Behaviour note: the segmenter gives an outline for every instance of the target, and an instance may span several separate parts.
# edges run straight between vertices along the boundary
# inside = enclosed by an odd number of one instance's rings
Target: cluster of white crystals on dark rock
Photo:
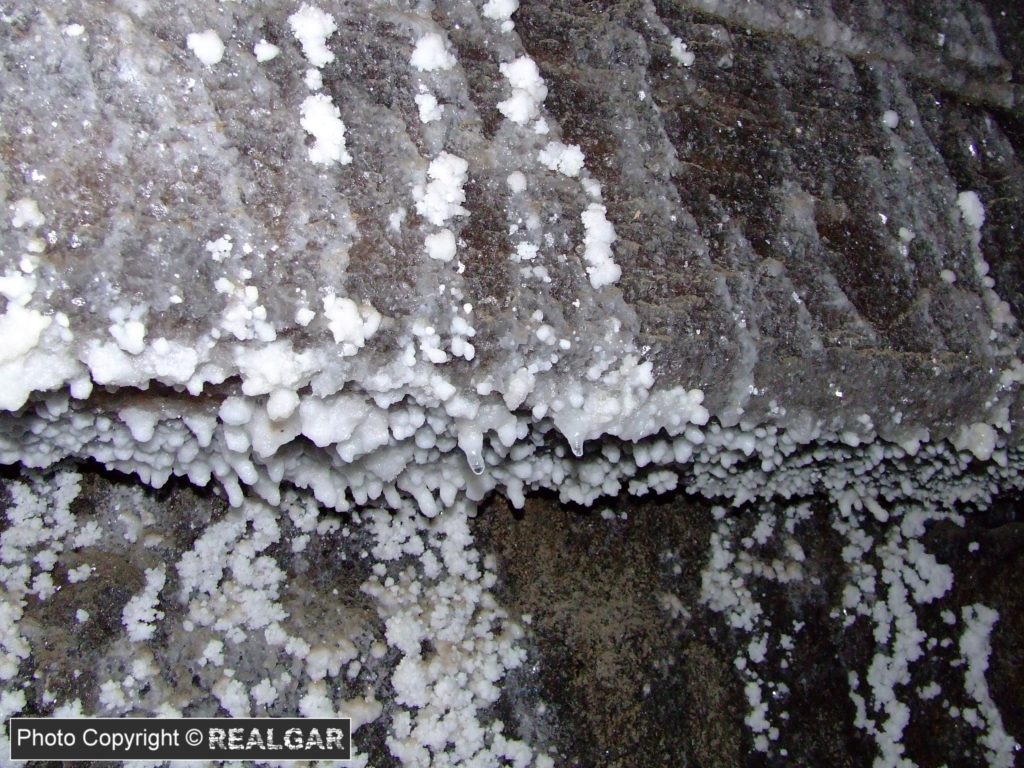
[[[309,505],[374,520],[380,567],[366,584],[387,624],[386,644],[404,654],[391,683],[406,714],[394,716],[389,745],[407,764],[438,762],[461,728],[474,736],[450,762],[534,761],[532,750],[475,718],[497,698],[496,681],[522,661],[518,632],[487,592],[494,576],[458,527],[477,503],[498,492],[517,506],[540,488],[586,506],[605,496],[686,490],[728,505],[814,495],[873,517],[988,499],[1020,488],[1023,279],[1007,196],[1024,183],[1016,147],[998,117],[1021,98],[988,20],[975,3],[944,1],[946,26],[899,8],[889,27],[851,7],[811,14],[791,2],[578,3],[476,2],[11,2],[3,6],[0,35],[0,462],[34,468],[88,459],[161,488],[173,475],[222,491],[236,512],[202,536],[223,561],[213,575],[202,551],[177,563],[182,599],[192,612],[174,631],[213,628],[206,659],[255,630],[308,666],[308,685],[266,678],[253,693],[227,673],[212,689],[232,715],[288,690],[304,714],[336,711],[322,684],[359,657],[354,647],[320,649],[274,624],[280,569],[259,554],[280,538],[277,520],[287,512],[298,538],[333,531],[295,511]],[[47,596],[46,578],[6,565],[5,681],[28,655],[16,625],[26,595]],[[171,567],[152,566],[124,618],[127,644],[147,641]],[[42,519],[33,538],[10,542],[12,564],[41,547],[72,548],[66,521]],[[880,698],[863,718],[888,766],[902,757],[878,718],[897,717]],[[122,712],[131,698],[123,678],[103,690],[106,711]],[[371,694],[352,693],[345,704],[368,723],[381,713]],[[984,647],[991,618],[979,608],[963,647]],[[437,688],[466,659],[473,669],[459,691]],[[937,107],[936,93],[958,94],[980,106]],[[767,720],[751,715],[760,748],[769,749]],[[759,678],[749,677],[751,712],[761,712]],[[12,519],[4,537],[39,516]],[[3,712],[18,710],[17,694],[5,694]]]

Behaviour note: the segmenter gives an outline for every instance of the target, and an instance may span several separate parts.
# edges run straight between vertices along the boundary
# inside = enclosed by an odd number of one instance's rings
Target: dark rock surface
[[[496,598],[526,630],[527,664],[506,676],[495,711],[511,734],[550,752],[562,766],[701,766],[866,765],[876,757],[874,742],[854,725],[855,710],[847,687],[847,671],[866,668],[879,647],[863,623],[844,629],[836,610],[851,567],[840,556],[844,541],[830,525],[829,504],[818,504],[797,537],[806,554],[801,582],[784,586],[761,581],[755,588],[777,632],[804,621],[792,654],[776,648],[769,654],[779,699],[788,713],[772,756],[756,751],[744,719],[749,709],[735,664],[750,639],[702,602],[701,585],[715,523],[709,504],[673,494],[651,500],[620,498],[599,510],[562,505],[552,498],[531,497],[521,512],[499,499],[483,507],[471,525],[479,549],[497,557]],[[62,702],[79,697],[93,710],[102,676],[115,673],[123,604],[142,586],[142,568],[153,565],[141,546],[124,553],[117,534],[124,530],[108,513],[131,498],[134,513],[175,511],[152,519],[168,540],[164,556],[172,560],[193,545],[201,526],[224,518],[226,505],[178,484],[160,493],[140,492],[122,479],[87,470],[74,508],[80,520],[110,520],[105,545],[75,553],[58,571],[86,562],[96,567],[88,581],[68,585],[46,601],[29,600],[22,626],[34,649],[28,668],[39,670],[28,689],[34,702],[23,714],[50,714],[54,697]],[[1015,575],[1023,563],[1020,497],[1000,500],[986,512],[974,511],[961,526],[949,521],[934,523],[920,542],[955,574],[952,590],[918,617],[928,636],[954,638],[953,648],[937,648],[913,667],[914,687],[938,681],[943,695],[932,701],[915,700],[904,738],[908,758],[920,766],[972,766],[986,763],[976,730],[951,716],[945,704],[970,706],[956,652],[957,629],[947,625],[940,614],[980,602],[999,611],[987,677],[1007,731],[1020,742],[1024,735],[1020,650],[1024,634],[1024,596]],[[320,608],[362,612],[367,633],[383,632],[359,586],[369,571],[356,554],[365,541],[320,539],[301,557],[279,548],[272,555],[289,573],[289,611],[312,626],[324,622]],[[193,715],[217,712],[208,671],[193,665],[191,683],[181,671],[180,650],[158,636],[157,662],[188,691]],[[385,703],[385,717],[357,732],[356,746],[375,766],[400,765],[388,751],[386,719],[397,710]],[[378,696],[394,696],[386,680],[397,659],[390,653],[374,663]],[[732,514],[748,533],[763,506]],[[79,608],[95,617],[83,626],[73,618]],[[869,534],[883,536],[885,525],[864,523]]]
[[[839,541],[821,508],[799,539],[807,551],[807,576],[821,583],[764,592],[776,628],[801,620],[808,624],[790,663],[775,682],[789,685],[781,744],[789,753],[768,758],[755,752],[743,723],[747,704],[733,662],[743,643],[714,613],[699,607],[701,574],[707,559],[707,542],[713,526],[709,509],[679,498],[645,502],[623,500],[612,508],[624,516],[611,522],[589,510],[570,509],[534,498],[520,516],[505,508],[488,509],[479,519],[482,545],[493,547],[504,567],[503,603],[532,615],[531,634],[543,660],[539,669],[542,694],[560,716],[567,765],[591,766],[668,765],[725,766],[748,765],[869,765],[874,757],[874,744],[853,726],[854,708],[847,691],[847,671],[868,665],[877,648],[865,627],[843,630],[830,611],[838,602],[846,577]],[[1022,739],[1024,715],[1020,705],[1018,650],[1023,637],[1021,592],[1011,576],[1022,558],[1019,500],[1003,502],[1000,517],[974,516],[963,527],[943,523],[930,530],[925,545],[956,572],[956,585],[941,605],[948,610],[979,602],[999,608],[1000,617],[989,675],[1007,730]],[[906,737],[908,757],[920,766],[971,766],[985,763],[969,727],[952,721],[938,702],[916,702]],[[940,651],[921,663],[913,676],[920,685],[935,678],[952,701],[962,701],[962,675]],[[691,613],[681,620],[659,602],[667,594],[676,594]],[[937,609],[924,624],[930,635],[946,633]],[[967,551],[972,539],[982,544],[977,552]]]

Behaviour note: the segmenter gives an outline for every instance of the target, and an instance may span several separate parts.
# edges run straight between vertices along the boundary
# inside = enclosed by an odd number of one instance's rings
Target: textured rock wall
[[[238,373],[236,335],[275,337],[319,358],[299,385],[318,375],[327,390],[346,378],[365,379],[409,343],[416,319],[443,337],[462,304],[472,303],[474,361],[454,360],[441,370],[462,390],[486,380],[502,392],[519,366],[547,366],[548,350],[533,334],[542,323],[574,344],[553,368],[565,376],[632,351],[651,361],[657,387],[702,388],[711,412],[725,423],[766,421],[772,400],[787,409],[782,424],[802,413],[848,429],[851,414],[869,413],[879,429],[891,429],[893,409],[942,436],[964,419],[986,419],[999,377],[1019,352],[1014,322],[996,326],[975,261],[987,259],[998,298],[1021,310],[1019,164],[1012,142],[1019,88],[997,44],[993,23],[976,4],[795,8],[760,3],[522,4],[510,34],[466,3],[438,4],[426,16],[389,5],[339,7],[322,89],[340,109],[352,163],[318,166],[308,160],[300,114],[307,63],[287,21],[293,7],[265,3],[237,8],[68,3],[52,9],[14,6],[4,29],[4,199],[35,199],[46,222],[36,229],[8,227],[3,258],[15,267],[32,237],[42,239],[36,302],[70,321],[62,370],[26,376],[24,388],[52,389],[105,365],[126,367],[89,349],[110,339],[108,314],[116,308],[140,316],[148,341],[166,337],[174,354],[106,377],[135,387],[152,380],[197,391]],[[586,159],[584,175],[598,182],[618,239],[612,249],[623,276],[613,287],[592,289],[581,256],[586,193],[578,181],[549,170],[535,158],[551,139],[579,145]],[[468,161],[464,213],[451,219],[461,243],[456,263],[425,258],[424,238],[432,226],[416,213],[411,187],[424,183],[428,161],[445,150]],[[499,65],[525,53],[535,61],[549,93],[540,113],[552,132],[542,135],[507,120],[497,107],[510,91]],[[356,359],[337,361],[320,302],[329,292],[374,306],[383,316],[380,329]],[[422,73],[408,63],[418,37],[443,28],[455,63],[450,69]],[[957,194],[970,189],[990,202],[978,247],[956,206]],[[189,33],[212,28],[227,45],[222,60],[207,67],[185,46]],[[425,87],[446,106],[439,120],[421,124],[414,97]],[[538,245],[539,279],[510,257],[520,241]],[[264,38],[282,49],[273,60],[258,63],[251,47]],[[690,67],[672,57],[672,39],[682,35],[695,57]],[[527,175],[527,191],[512,193],[504,179],[515,170]],[[304,328],[294,318],[306,306],[321,314]],[[887,109],[899,116],[893,129],[881,121]]]
[[[0,528],[0,720],[12,713],[349,715],[356,723],[359,765],[633,765],[627,743],[651,765],[678,756],[705,764],[766,763],[1013,765],[1023,720],[1002,682],[989,690],[984,665],[1012,671],[1021,605],[1016,589],[976,590],[972,576],[1015,561],[1014,512],[988,535],[1022,490],[1022,206],[1021,17],[1013,2],[520,2],[9,2],[0,24],[0,443],[6,519]],[[228,501],[171,484],[160,496],[111,481],[92,462],[160,488],[177,476]],[[502,513],[503,498],[532,517],[521,527]],[[600,520],[565,516],[606,499]],[[585,716],[572,717],[575,695],[596,697]],[[653,672],[618,699],[625,677]],[[481,502],[494,518],[473,520]]]

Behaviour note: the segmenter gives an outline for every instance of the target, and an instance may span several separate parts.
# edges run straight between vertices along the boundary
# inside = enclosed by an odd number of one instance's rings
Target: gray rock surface
[[[15,2],[0,14],[0,462],[8,464],[0,545],[0,713],[345,714],[360,723],[358,765],[592,765],[667,764],[673,754],[702,765],[817,763],[1014,764],[1022,714],[990,670],[1012,671],[1021,628],[1018,590],[975,585],[1019,560],[1014,510],[989,537],[987,516],[1018,509],[1022,474],[1024,110],[1024,21],[1014,2],[790,2],[786,0],[172,3],[153,0]],[[105,471],[134,475],[159,493],[123,485]],[[984,538],[982,566],[974,562],[966,539]]]
[[[172,362],[122,376],[137,387],[151,380],[208,391],[238,371],[221,315],[232,299],[214,288],[218,277],[254,287],[275,336],[299,349],[328,353],[335,347],[319,303],[328,292],[371,304],[384,316],[380,330],[356,359],[320,363],[324,388],[386,362],[409,341],[414,320],[444,332],[461,303],[473,303],[474,360],[452,360],[443,373],[465,390],[488,377],[501,392],[516,369],[547,358],[534,332],[542,322],[576,344],[553,369],[571,376],[605,355],[644,350],[658,387],[700,388],[712,415],[727,423],[768,421],[771,400],[787,408],[782,424],[805,413],[841,431],[851,414],[869,413],[879,430],[892,430],[892,409],[941,437],[1013,400],[996,386],[1020,350],[1015,322],[995,329],[975,261],[985,258],[999,298],[1021,312],[1020,166],[1013,142],[1019,123],[1020,86],[997,38],[1004,20],[975,4],[824,7],[709,2],[702,3],[522,4],[509,35],[465,3],[439,4],[423,15],[388,4],[338,7],[333,61],[322,67],[323,91],[340,109],[352,163],[323,167],[308,161],[300,115],[307,63],[287,21],[292,5],[66,4],[51,9],[14,5],[4,27],[4,200],[35,199],[47,222],[32,232],[7,226],[3,259],[15,267],[30,235],[45,239],[34,301],[70,320],[69,356],[88,363],[88,343],[109,340],[109,312],[136,308],[150,341],[162,337],[198,351],[197,370],[188,376]],[[546,169],[534,156],[553,138],[582,147],[588,175],[601,184],[623,277],[608,289],[590,287],[582,260],[580,213],[589,200],[578,182]],[[424,257],[423,238],[431,226],[416,214],[411,189],[442,150],[464,157],[469,166],[464,215],[453,218],[462,267]],[[510,89],[498,65],[525,53],[534,59],[549,90],[541,112],[552,132],[542,136],[506,120],[497,108]],[[408,62],[418,36],[441,29],[457,62],[449,71],[418,72]],[[207,28],[226,42],[222,60],[207,67],[186,47],[187,35]],[[955,205],[961,191],[974,191],[988,204],[979,247]],[[511,255],[518,241],[536,242],[550,282],[522,275]],[[422,125],[414,99],[424,85],[446,105],[440,120]],[[688,68],[671,56],[671,40],[682,36],[696,58]],[[276,58],[259,64],[251,50],[262,38],[281,46]],[[504,178],[517,169],[527,175],[527,192],[511,193]],[[205,246],[228,236],[234,247],[218,261]],[[68,364],[62,376],[41,377],[48,390],[82,372]],[[295,322],[295,310],[305,305],[321,314],[304,328]],[[882,124],[887,109],[900,118],[895,129]],[[388,219],[399,208],[407,213],[397,228]],[[952,286],[939,277],[945,268],[958,277]]]

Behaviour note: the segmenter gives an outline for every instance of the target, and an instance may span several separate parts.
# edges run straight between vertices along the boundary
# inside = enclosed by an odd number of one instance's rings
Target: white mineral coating
[[[111,656],[122,665],[96,684],[99,712],[178,715],[173,680],[160,680],[147,647],[160,630],[204,679],[211,702],[237,716],[279,703],[306,716],[350,715],[356,728],[384,712],[369,686],[334,684],[394,650],[387,747],[402,763],[553,764],[481,719],[497,699],[502,676],[524,663],[520,629],[493,600],[494,568],[473,548],[467,521],[476,503],[498,492],[520,507],[529,492],[546,489],[583,506],[620,493],[695,493],[731,506],[810,496],[828,500],[852,567],[843,607],[883,638],[869,668],[849,677],[858,726],[877,742],[879,765],[900,765],[909,667],[925,652],[914,609],[949,590],[952,575],[916,542],[937,510],[988,502],[1021,486],[1022,287],[1014,191],[1023,173],[1000,114],[1022,98],[986,22],[933,30],[934,19],[983,14],[976,4],[917,19],[914,3],[888,7],[884,26],[858,6],[817,15],[791,0],[704,0],[641,4],[619,17],[586,3],[209,3],[12,2],[4,5],[0,37],[0,462],[38,468],[85,458],[159,488],[173,476],[218,489],[235,509],[201,529],[188,552],[171,552],[146,532],[161,511],[128,499],[99,524],[79,523],[69,510],[79,479],[66,471],[31,488],[17,484],[3,539],[0,680],[13,681],[32,652],[21,621],[26,602],[55,596],[54,565],[68,552],[113,538],[169,558],[141,569]],[[803,549],[794,538],[771,563],[737,551],[735,521],[721,508],[702,587],[703,601],[746,637],[738,663],[755,750],[774,751],[782,717],[762,670],[790,640],[772,635],[758,599],[738,575],[786,584],[802,579]],[[352,643],[364,624],[296,626],[281,594],[294,575],[268,551],[277,543],[299,553],[317,536],[352,534],[342,520],[372,528],[372,575],[363,584],[385,629],[367,650]],[[984,679],[996,614],[978,604],[964,615],[960,651],[992,764],[1009,764],[1013,752]],[[757,545],[805,520],[798,504],[791,519],[745,521]],[[870,549],[892,575],[883,591],[861,559]],[[2,689],[0,714],[26,708],[24,688]],[[876,546],[864,539],[866,520],[888,529]],[[697,26],[681,13],[709,13],[717,23]],[[81,701],[66,701],[56,714],[82,715]],[[96,579],[76,564],[68,584]]]
[[[751,78],[768,78],[767,58],[801,72],[800,44],[812,44],[848,55],[885,48],[885,32],[768,13],[761,3],[716,3],[716,15],[775,37],[771,51],[737,57],[726,34],[704,42],[653,3],[637,19],[613,21],[585,6],[561,15],[507,1],[406,11],[384,4],[188,3],[174,12],[91,1],[55,9],[18,1],[5,8],[3,55],[0,252],[0,409],[0,461],[42,467],[66,457],[90,458],[158,485],[174,474],[222,487],[234,504],[251,494],[276,504],[284,486],[302,487],[333,509],[410,498],[430,516],[459,499],[550,487],[583,504],[629,485],[646,460],[669,474],[635,478],[637,492],[680,486],[739,500],[805,480],[787,461],[811,445],[817,465],[838,461],[846,448],[876,451],[895,466],[942,457],[954,467],[1019,464],[1022,351],[1016,314],[1023,302],[999,196],[978,176],[965,191],[928,153],[946,118],[893,67],[878,98],[839,89],[836,106],[820,110],[806,91],[788,84],[790,99],[760,101],[744,121],[725,114],[729,86],[701,69],[720,65]],[[934,52],[906,67],[1000,107],[1006,92],[975,88],[978,68],[1001,66],[989,41],[971,38],[972,63]],[[1020,166],[998,122],[969,109],[957,117],[1000,174],[1019,179]],[[579,45],[540,51],[538,40],[622,39],[614,78]],[[849,121],[854,108],[871,115],[901,115],[897,132],[888,120]],[[776,137],[767,126],[807,125],[813,112],[816,128]],[[847,66],[834,62],[822,76],[846,83]],[[595,455],[607,443],[621,444],[618,463]]]

